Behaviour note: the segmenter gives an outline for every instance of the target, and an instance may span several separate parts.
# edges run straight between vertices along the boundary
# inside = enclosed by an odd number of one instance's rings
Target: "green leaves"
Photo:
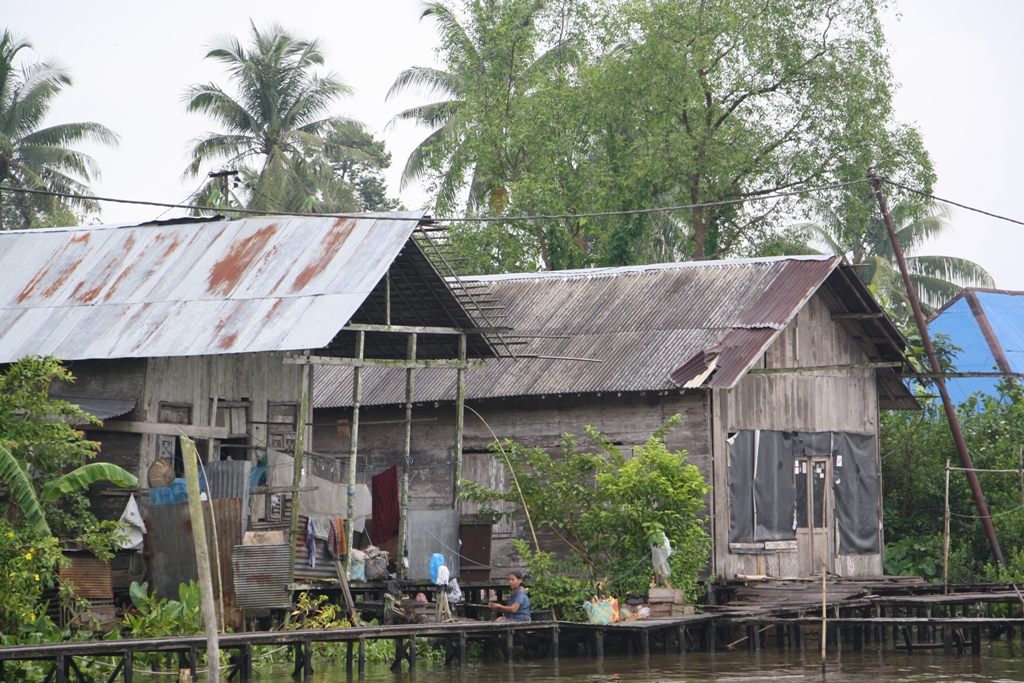
[[[669,451],[662,440],[679,421],[678,415],[668,421],[644,444],[631,450],[628,457],[595,429],[587,427],[587,436],[597,449],[594,453],[579,449],[575,436],[565,435],[561,451],[556,457],[538,448],[527,448],[508,440],[502,445],[508,460],[492,449],[499,461],[514,475],[521,491],[500,492],[463,480],[463,497],[485,505],[498,501],[518,505],[524,499],[538,532],[549,532],[572,552],[569,566],[554,562],[554,558],[523,545],[519,550],[530,566],[534,585],[565,611],[571,602],[597,587],[614,594],[645,591],[651,570],[650,545],[653,538],[660,544],[663,532],[670,539],[674,552],[670,560],[674,585],[693,593],[698,575],[706,566],[711,543],[703,519],[706,495],[710,491],[697,467],[686,463],[685,453]],[[555,578],[566,574],[583,578],[571,586]]]
[[[123,488],[136,487],[139,479],[122,468],[110,463],[100,462],[88,464],[76,469],[61,477],[44,485],[41,495],[42,502],[54,502],[63,494],[87,488],[90,484],[105,480]]]
[[[31,479],[24,468],[24,464],[20,462],[4,447],[0,445],[0,477],[7,486],[11,495],[25,519],[26,526],[35,533],[44,536],[50,536],[50,530],[36,495]]]

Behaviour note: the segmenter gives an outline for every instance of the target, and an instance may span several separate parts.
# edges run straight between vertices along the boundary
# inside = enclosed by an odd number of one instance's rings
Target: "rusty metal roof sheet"
[[[674,390],[703,374],[696,386],[732,387],[783,328],[840,266],[838,258],[816,256],[701,262],[478,277],[471,280],[488,283],[490,294],[508,311],[508,323],[526,345],[512,347],[519,356],[548,356],[593,359],[598,363],[545,358],[499,359],[466,373],[468,399],[551,394]],[[397,404],[404,401],[404,373],[378,368],[363,370],[363,404]],[[351,371],[341,368],[316,367],[314,400],[317,408],[351,405]],[[452,400],[455,392],[455,374],[444,370],[417,371],[414,401]],[[847,289],[856,286],[844,280],[829,289],[843,294],[843,310],[861,310],[855,306],[876,306],[865,289],[856,296]],[[669,377],[678,368],[682,382]]]
[[[273,217],[167,225],[107,226],[0,232],[0,362],[12,362],[28,354],[51,354],[66,360],[196,355],[319,348],[327,346],[372,291],[411,236],[422,216],[420,212],[371,215],[357,219],[317,217]]]

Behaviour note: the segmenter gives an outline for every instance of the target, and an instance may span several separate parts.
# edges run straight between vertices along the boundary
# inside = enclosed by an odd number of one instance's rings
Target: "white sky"
[[[419,101],[412,97],[386,103],[383,98],[396,75],[407,66],[432,64],[436,39],[431,21],[419,22],[419,0],[315,0],[270,1],[179,0],[163,3],[104,0],[0,0],[4,25],[29,38],[39,56],[57,57],[70,68],[76,84],[57,99],[48,122],[97,121],[121,135],[119,149],[89,148],[104,174],[93,186],[98,195],[172,202],[182,201],[200,181],[184,185],[180,178],[188,142],[211,127],[202,116],[185,114],[180,98],[186,84],[213,80],[225,83],[219,65],[202,60],[211,37],[222,34],[246,35],[250,18],[260,27],[275,20],[298,35],[322,38],[330,65],[356,93],[340,103],[337,113],[361,120],[386,141],[395,158],[387,180],[394,189],[407,154],[427,132],[407,124],[387,133],[384,128],[395,113]],[[1024,3],[1017,0],[902,0],[885,18],[895,77],[902,86],[896,97],[897,117],[920,126],[938,171],[937,195],[1024,220],[1016,193],[1024,157],[1024,143],[1018,122],[1022,95]],[[1000,288],[1024,290],[1024,228],[956,209],[952,234],[930,245],[923,252],[967,257],[987,268]],[[163,210],[105,203],[102,220],[109,223],[152,220]],[[409,207],[421,206],[426,196],[418,186],[400,193]]]

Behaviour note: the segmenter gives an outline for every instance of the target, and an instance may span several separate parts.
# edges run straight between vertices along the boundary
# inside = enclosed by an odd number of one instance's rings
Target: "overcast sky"
[[[89,148],[104,173],[93,189],[99,195],[173,202],[184,200],[198,184],[180,181],[187,142],[210,128],[204,117],[184,114],[181,97],[185,84],[224,79],[218,65],[202,60],[211,37],[223,34],[245,35],[251,18],[259,26],[276,20],[298,35],[321,37],[330,65],[356,92],[340,104],[337,113],[361,120],[386,141],[396,160],[387,177],[394,193],[405,157],[426,132],[407,124],[389,132],[385,126],[396,112],[418,101],[414,98],[385,102],[385,94],[397,74],[407,66],[432,64],[436,37],[431,22],[419,22],[419,0],[264,1],[180,0],[164,3],[113,1],[0,0],[5,25],[30,39],[38,55],[58,58],[71,69],[76,85],[57,98],[49,122],[99,121],[122,136],[119,149]],[[897,117],[920,126],[938,173],[937,195],[1024,220],[1018,197],[1024,151],[1020,122],[1024,57],[1024,3],[1017,0],[903,0],[885,16],[895,78],[902,86],[896,97]],[[961,210],[955,210],[952,234],[930,245],[924,252],[967,257],[987,268],[1000,288],[1024,290],[1024,228]],[[154,219],[163,210],[105,203],[101,220],[111,223]],[[419,188],[409,188],[400,195],[409,207],[419,207],[426,197]]]

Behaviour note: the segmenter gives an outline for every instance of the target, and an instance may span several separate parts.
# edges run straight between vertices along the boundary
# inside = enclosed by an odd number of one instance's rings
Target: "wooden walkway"
[[[416,638],[430,638],[446,649],[445,664],[465,661],[468,642],[482,642],[493,656],[511,660],[518,645],[532,657],[558,657],[564,653],[603,658],[607,652],[648,655],[653,651],[683,654],[688,651],[743,647],[756,651],[773,643],[780,651],[806,649],[808,636],[821,643],[821,587],[808,582],[779,582],[730,587],[732,601],[690,616],[640,620],[603,625],[550,621],[523,623],[460,620],[452,623],[354,627],[339,629],[232,633],[220,636],[220,647],[231,655],[228,679],[251,682],[254,647],[286,646],[294,649],[295,676],[312,677],[314,643],[346,643],[346,670],[365,673],[367,641],[389,639],[396,641],[396,657],[391,669],[416,667]],[[912,590],[885,589],[873,593],[871,582],[836,582],[827,588],[826,629],[829,649],[860,651],[870,646],[906,651],[941,650],[946,654],[981,654],[983,631],[991,640],[1020,633],[1024,649],[1024,603],[1017,592],[1000,587],[992,590],[964,590],[944,595],[927,586],[915,585]],[[206,646],[205,636],[77,642],[0,648],[0,670],[27,660],[52,661],[47,682],[86,681],[75,659],[109,657],[119,661],[107,680],[112,683],[120,677],[130,683],[137,669],[133,658],[140,653],[178,653],[180,667],[191,669],[195,681],[197,656]]]

